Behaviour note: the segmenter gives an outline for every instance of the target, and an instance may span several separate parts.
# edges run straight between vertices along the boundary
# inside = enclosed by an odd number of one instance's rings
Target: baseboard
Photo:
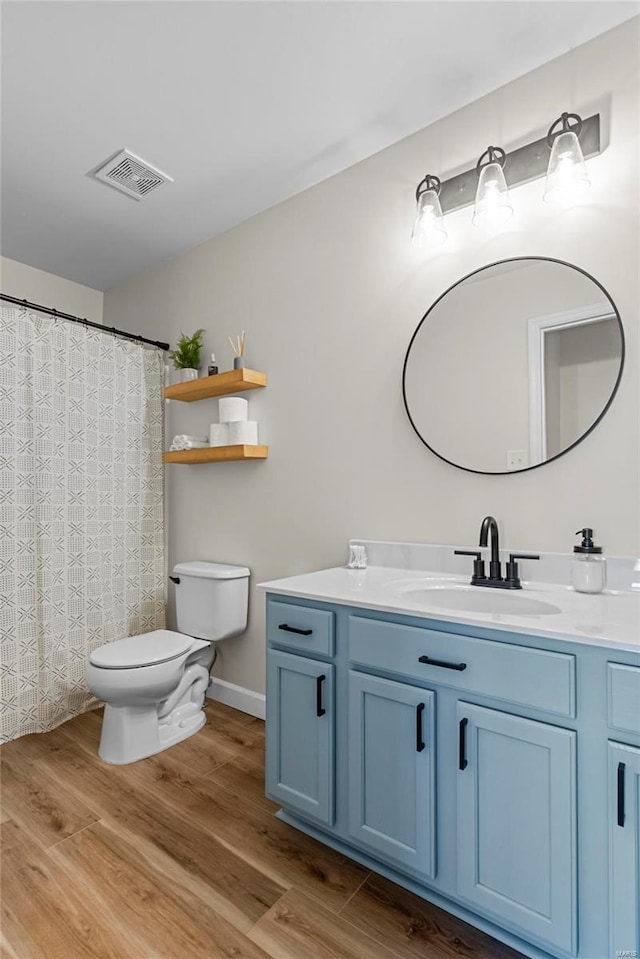
[[[207,697],[213,700],[218,701],[243,712],[261,719],[265,720],[265,695],[217,678],[212,677],[207,692]]]

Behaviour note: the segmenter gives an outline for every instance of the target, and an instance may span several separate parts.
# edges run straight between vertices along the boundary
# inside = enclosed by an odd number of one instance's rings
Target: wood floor
[[[107,766],[97,758],[101,713],[87,713],[46,734],[26,736],[0,749],[3,800],[1,817],[2,891],[1,955],[9,959],[259,959],[522,959],[519,954],[273,818],[275,806],[264,797],[264,723],[216,703],[207,704],[207,723],[197,735],[157,756],[126,767]]]

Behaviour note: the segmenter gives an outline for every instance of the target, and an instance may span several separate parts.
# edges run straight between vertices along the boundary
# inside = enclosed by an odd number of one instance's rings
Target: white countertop
[[[609,590],[594,595],[578,593],[568,586],[523,581],[523,588],[517,595],[555,605],[561,611],[551,615],[473,612],[430,606],[428,599],[416,602],[402,589],[423,582],[443,588],[458,588],[469,584],[469,577],[414,569],[371,566],[363,570],[338,567],[262,583],[258,587],[271,593],[387,612],[476,627],[481,627],[591,645],[640,654],[640,594],[636,592]],[[494,592],[490,587],[473,587],[480,592]]]

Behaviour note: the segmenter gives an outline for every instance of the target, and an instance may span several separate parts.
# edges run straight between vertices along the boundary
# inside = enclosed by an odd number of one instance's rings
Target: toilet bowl
[[[203,709],[211,668],[216,658],[215,641],[237,635],[246,628],[249,572],[247,568],[211,563],[194,562],[180,564],[174,568],[172,579],[176,584],[176,617],[179,628],[195,627],[199,635],[160,630],[121,639],[92,651],[87,665],[86,680],[91,692],[105,702],[99,754],[104,761],[115,764],[127,764],[157,753],[191,736],[207,721]]]
[[[86,674],[88,686],[94,694],[105,702],[105,707],[99,751],[99,756],[108,763],[125,764],[150,756],[188,737],[201,728],[205,721],[203,706],[209,681],[209,672],[215,657],[215,647],[210,643],[163,629],[102,646],[91,654]],[[156,663],[153,650],[159,643],[174,650],[174,654]]]

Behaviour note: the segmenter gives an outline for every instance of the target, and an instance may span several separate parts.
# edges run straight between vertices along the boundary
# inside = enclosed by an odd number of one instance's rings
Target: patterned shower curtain
[[[87,327],[2,305],[0,315],[0,742],[28,733],[48,731],[94,704],[84,679],[88,652],[103,643],[164,626],[163,441],[163,361],[160,352]]]

